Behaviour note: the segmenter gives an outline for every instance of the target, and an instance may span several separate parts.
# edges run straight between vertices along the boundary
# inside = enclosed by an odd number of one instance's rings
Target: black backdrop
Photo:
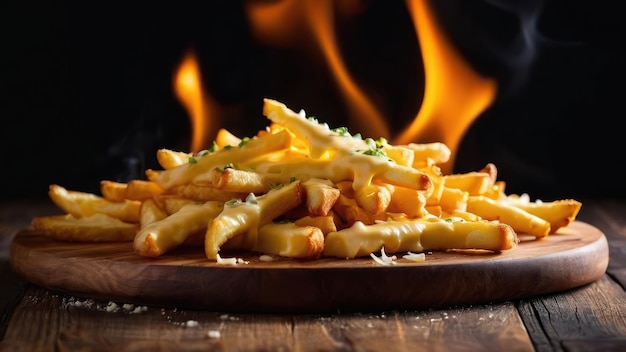
[[[142,177],[144,168],[155,167],[155,151],[162,147],[185,150],[189,147],[190,129],[187,114],[172,92],[172,74],[187,47],[194,46],[201,62],[203,74],[215,99],[235,111],[224,126],[244,137],[267,125],[261,113],[262,97],[269,96],[336,126],[343,125],[344,108],[327,72],[314,58],[297,50],[274,48],[260,45],[251,37],[241,1],[210,1],[201,6],[193,2],[49,2],[8,0],[0,3],[0,198],[45,198],[48,185],[55,182],[71,189],[97,192],[100,179],[125,180]],[[479,71],[498,78],[501,89],[497,101],[476,120],[462,142],[455,170],[461,172],[479,169],[487,162],[495,162],[511,193],[529,192],[533,198],[553,198],[626,195],[626,185],[620,172],[625,159],[621,123],[625,89],[624,22],[613,2],[555,1],[521,1],[449,0],[436,2],[437,14],[458,47]],[[419,110],[423,76],[418,66],[419,52],[410,19],[403,1],[363,1],[364,10],[357,21],[336,25],[348,67],[367,84],[398,129]]]

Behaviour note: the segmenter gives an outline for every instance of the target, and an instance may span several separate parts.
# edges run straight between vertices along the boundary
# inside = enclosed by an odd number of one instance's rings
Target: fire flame
[[[190,146],[190,150],[196,152],[204,148],[208,139],[212,137],[219,126],[222,117],[220,111],[218,111],[218,106],[205,91],[202,83],[200,67],[195,52],[189,49],[185,54],[175,74],[174,80],[174,90],[178,98],[186,109],[191,120],[192,130],[192,141]]]
[[[348,107],[350,128],[356,126],[364,136],[383,137],[391,140],[393,144],[423,143],[436,141],[445,143],[452,152],[451,161],[441,166],[444,173],[451,172],[458,146],[469,126],[495,99],[497,87],[495,80],[483,77],[476,73],[446,38],[426,0],[407,0],[407,6],[421,47],[425,76],[425,88],[421,106],[413,121],[398,136],[390,136],[390,127],[385,118],[355,82],[344,62],[337,44],[334,27],[335,5],[332,0],[279,0],[249,2],[246,8],[250,25],[257,40],[283,46],[292,46],[313,42],[326,61]],[[210,101],[204,92],[200,80],[200,71],[193,52],[188,52],[181,64],[176,75],[176,93],[186,107],[192,120],[193,130],[192,150],[200,150],[219,127],[221,117],[216,103]],[[355,14],[359,1],[343,3],[343,10]],[[301,40],[308,35],[313,40]]]
[[[412,18],[422,51],[425,74],[425,87],[423,100],[418,114],[410,125],[398,136],[394,139],[394,143],[405,144],[418,141],[427,142],[439,141],[444,143],[452,150],[451,160],[441,168],[445,172],[450,172],[452,167],[458,146],[467,129],[478,115],[493,102],[496,94],[496,84],[494,80],[481,77],[477,74],[448,41],[439,27],[432,12],[424,0],[408,0],[407,4]]]

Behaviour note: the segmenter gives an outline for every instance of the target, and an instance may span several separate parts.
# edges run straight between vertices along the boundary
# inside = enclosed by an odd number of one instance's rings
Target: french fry
[[[177,195],[160,195],[154,197],[153,200],[160,209],[164,210],[167,215],[170,215],[180,210],[183,206],[194,203],[198,202],[191,199],[181,197]]]
[[[469,196],[469,192],[456,188],[444,187],[439,203],[441,207],[444,212],[465,211],[467,208],[467,203]]]
[[[222,203],[214,201],[201,204],[192,204],[186,205],[175,213],[163,219],[150,223],[139,230],[133,240],[133,248],[139,255],[147,257],[157,257],[181,245],[190,237],[205,232],[209,221],[220,213],[223,207]]]
[[[468,192],[470,196],[482,195],[490,189],[493,185],[493,181],[489,172],[469,172],[462,174],[454,174],[443,176],[445,187],[452,188],[456,188]]]
[[[237,197],[239,199],[244,197],[248,194],[244,192],[229,192],[220,190],[211,185],[206,185],[190,183],[188,184],[184,184],[171,188],[168,192],[177,196],[195,201],[212,201],[212,200],[224,202]]]
[[[306,197],[305,201],[308,212],[311,216],[327,216],[340,195],[340,190],[333,186],[332,182],[322,179],[312,178],[302,183],[305,190]]]
[[[508,225],[496,222],[482,221],[471,222],[463,221],[446,221],[442,219],[431,220],[417,219],[406,221],[390,221],[367,226],[361,222],[357,222],[349,228],[330,233],[326,237],[323,255],[341,258],[352,258],[366,256],[383,248],[388,253],[393,253],[405,251],[420,252],[431,250],[464,249],[480,249],[498,252],[511,249],[517,246],[519,240],[514,230]]]
[[[414,163],[415,155],[414,151],[409,148],[405,146],[401,146],[385,145],[384,149],[388,157],[399,165],[412,167]]]
[[[123,202],[126,198],[126,194],[127,184],[125,183],[118,182],[107,180],[102,180],[100,183],[100,190],[103,198],[112,202]]]
[[[254,247],[259,227],[271,222],[277,217],[300,204],[303,198],[303,188],[301,182],[298,180],[279,188],[275,188],[254,200],[248,199],[244,202],[236,202],[233,204],[226,204],[222,212],[211,221],[206,232],[205,239],[205,253],[208,259],[216,260],[221,246],[230,239],[247,232],[251,245],[246,245],[246,249]]]
[[[490,198],[483,196],[469,196],[466,210],[477,215],[484,219],[491,220],[496,220],[509,225],[519,234],[526,234],[540,238],[547,236],[551,231],[549,222],[539,217],[508,203],[502,202],[497,202]]]
[[[398,213],[404,213],[410,218],[414,218],[423,217],[426,212],[425,207],[426,201],[424,192],[419,191],[403,187],[395,186],[391,196],[390,202],[387,208],[387,212]]]
[[[78,242],[105,242],[132,241],[138,230],[138,225],[124,222],[116,218],[103,214],[94,214],[89,216],[77,218],[69,214],[62,215],[35,217],[32,222],[32,228],[36,231],[50,238],[61,241]]]
[[[164,192],[163,188],[155,182],[151,181],[139,180],[132,180],[127,183],[125,198],[131,200],[137,200],[141,201],[144,200],[149,199]]]
[[[163,188],[167,190],[175,186],[192,183],[197,177],[210,171],[216,168],[222,168],[226,165],[254,159],[260,155],[288,148],[290,144],[290,135],[287,131],[274,134],[268,134],[261,137],[252,139],[244,145],[236,147],[220,150],[216,152],[197,157],[194,162],[163,171],[156,175],[155,181]]]
[[[189,163],[189,158],[193,157],[193,153],[175,151],[168,149],[163,148],[158,150],[156,154],[157,160],[160,166],[165,169],[172,169]]]
[[[284,104],[272,99],[264,99],[263,114],[271,121],[281,125],[290,131],[294,133],[299,140],[308,141],[306,144],[308,148],[308,156],[313,159],[318,159],[324,156],[331,156],[338,151],[345,152],[351,152],[355,150],[366,150],[370,147],[362,140],[349,137],[342,134],[331,131],[328,125],[315,122],[307,119],[303,110],[299,115],[284,105]],[[341,139],[341,143],[335,143],[337,139]]]
[[[513,195],[509,195],[507,201],[514,205],[514,206],[539,217],[549,222],[550,224],[550,233],[554,233],[559,229],[568,225],[576,218],[582,206],[581,202],[571,199],[566,199],[547,202],[529,202],[523,201],[517,196]]]
[[[370,214],[369,214],[358,205],[355,200],[344,195],[340,194],[332,209],[342,220],[346,224],[349,226],[358,221],[369,225],[374,223],[374,217]]]
[[[426,166],[430,166],[434,164],[439,164],[447,162],[450,159],[451,151],[448,146],[440,142],[435,142],[431,143],[426,143],[420,144],[414,143],[410,143],[405,147],[413,151],[414,157],[413,167],[417,168],[421,168]]]
[[[391,201],[393,189],[393,187],[388,187],[374,184],[370,184],[355,190],[355,201],[364,211],[374,216],[378,215],[386,211]]]
[[[140,214],[140,218],[139,223],[141,228],[143,228],[149,224],[163,219],[167,217],[168,215],[165,210],[158,205],[154,199],[148,199],[141,203]]]
[[[217,133],[215,141],[216,145],[221,149],[226,148],[224,147],[230,146],[234,147],[239,145],[242,141],[242,139],[238,137],[226,129],[220,128]]]
[[[337,226],[334,215],[318,216],[308,216],[308,215],[294,221],[295,224],[299,226],[312,226],[320,229],[325,236],[331,232],[337,231]]]
[[[260,227],[258,233],[258,238],[255,245],[251,250],[257,252],[278,255],[286,257],[302,259],[316,259],[320,257],[324,247],[324,236],[322,232],[319,228],[311,226],[300,226],[294,223],[270,223]]]
[[[68,190],[61,186],[54,184],[49,186],[49,198],[59,207],[76,218],[87,217],[96,214],[105,214],[125,222],[132,223],[138,223],[141,202],[137,201],[125,200],[122,202],[111,202],[95,194],[77,191]]]
[[[261,175],[255,172],[230,168],[222,169],[217,169],[213,170],[213,185],[218,190],[232,192],[237,192],[246,194],[251,193],[266,193],[270,188],[269,182]]]

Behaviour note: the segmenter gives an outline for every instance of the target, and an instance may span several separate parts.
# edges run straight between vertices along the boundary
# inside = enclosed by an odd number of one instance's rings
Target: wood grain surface
[[[523,237],[519,246],[513,250],[498,254],[478,252],[434,252],[426,256],[426,261],[417,263],[399,259],[396,265],[382,266],[368,258],[345,260],[330,258],[308,261],[279,258],[270,262],[259,261],[259,254],[235,253],[231,255],[245,259],[249,263],[232,266],[219,265],[206,259],[202,248],[186,247],[155,259],[140,257],[132,251],[132,243],[74,243],[54,241],[28,230],[19,233],[11,243],[9,262],[14,271],[34,283],[50,289],[85,297],[119,300],[140,304],[235,312],[290,312],[377,311],[391,309],[433,308],[461,304],[477,304],[532,297],[571,289],[597,280],[606,272],[609,258],[607,240],[599,229],[584,222],[576,221],[555,234],[541,240]]]

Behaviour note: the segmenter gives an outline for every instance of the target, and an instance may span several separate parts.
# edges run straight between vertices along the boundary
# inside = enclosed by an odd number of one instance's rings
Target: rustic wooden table
[[[27,228],[33,216],[57,213],[57,209],[48,201],[20,201],[0,203],[0,351],[139,350],[301,351],[318,350],[347,351],[392,350],[404,351],[425,350],[433,351],[454,350],[481,351],[626,351],[626,201],[611,199],[584,200],[578,219],[593,225],[604,233],[609,243],[610,260],[606,274],[593,283],[564,292],[534,298],[485,304],[416,310],[398,310],[378,312],[319,314],[248,314],[132,305],[114,301],[82,298],[49,290],[30,283],[13,271],[9,262],[9,249],[12,238],[22,229]]]

